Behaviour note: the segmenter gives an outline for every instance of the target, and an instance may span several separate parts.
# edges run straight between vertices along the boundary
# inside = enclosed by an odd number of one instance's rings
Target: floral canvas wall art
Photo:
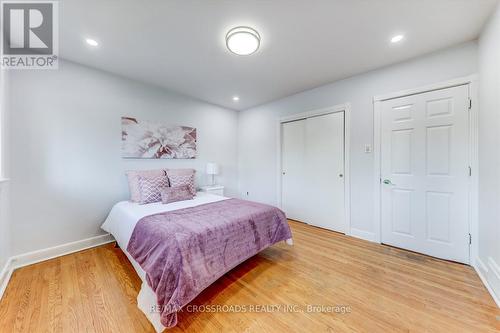
[[[184,126],[170,126],[166,124],[148,121],[139,120],[129,117],[122,117],[122,158],[145,158],[158,159],[162,158],[169,159],[192,159],[196,157],[196,128]]]

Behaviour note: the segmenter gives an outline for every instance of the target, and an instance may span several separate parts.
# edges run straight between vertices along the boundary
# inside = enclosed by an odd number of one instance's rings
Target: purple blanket
[[[147,282],[156,294],[162,323],[166,327],[174,327],[177,323],[177,312],[217,279],[236,266],[266,248],[280,241],[290,239],[292,235],[284,213],[276,207],[237,199],[230,199],[221,201],[144,217],[136,225],[128,245],[127,250],[146,272]]]

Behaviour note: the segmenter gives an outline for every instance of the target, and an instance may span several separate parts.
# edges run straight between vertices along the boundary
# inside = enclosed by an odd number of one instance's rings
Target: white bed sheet
[[[120,202],[114,205],[106,220],[100,228],[113,235],[119,246],[126,255],[143,282],[138,297],[138,307],[142,310],[157,332],[163,332],[165,328],[160,321],[160,314],[150,310],[157,304],[156,295],[146,282],[146,274],[140,266],[130,255],[126,250],[130,239],[136,224],[141,218],[158,213],[186,208],[228,199],[229,198],[202,192],[198,192],[194,199],[166,204],[158,203],[154,203],[142,205],[127,201]]]

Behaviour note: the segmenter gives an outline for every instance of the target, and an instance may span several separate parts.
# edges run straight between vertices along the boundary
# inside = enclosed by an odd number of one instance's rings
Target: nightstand
[[[220,185],[210,185],[206,186],[202,186],[201,188],[201,191],[208,193],[215,194],[215,195],[224,196],[224,186]]]

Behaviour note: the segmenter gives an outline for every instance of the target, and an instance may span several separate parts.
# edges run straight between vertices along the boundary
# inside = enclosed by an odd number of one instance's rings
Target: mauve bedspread
[[[230,199],[178,210],[161,213],[142,218],[136,225],[128,245],[127,250],[146,272],[147,282],[156,294],[162,323],[167,328],[175,326],[177,322],[177,312],[217,279],[236,266],[264,249],[280,241],[291,239],[291,232],[284,213],[276,207],[237,199]]]

